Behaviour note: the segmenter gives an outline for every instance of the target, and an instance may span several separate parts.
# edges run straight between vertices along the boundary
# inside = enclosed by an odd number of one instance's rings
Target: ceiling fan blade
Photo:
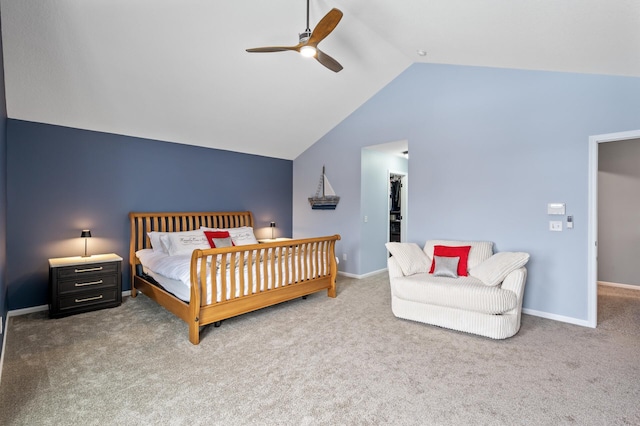
[[[309,45],[315,46],[333,31],[341,19],[343,14],[339,9],[333,8],[320,20],[314,29],[309,39],[306,44]]]
[[[298,51],[300,47],[300,45],[295,45],[297,46],[279,46],[263,47],[246,49],[247,52],[254,53],[263,53],[276,52],[293,50],[294,51]]]
[[[342,65],[330,56],[324,53],[316,48],[316,59],[324,66],[333,71],[337,73],[343,69]]]

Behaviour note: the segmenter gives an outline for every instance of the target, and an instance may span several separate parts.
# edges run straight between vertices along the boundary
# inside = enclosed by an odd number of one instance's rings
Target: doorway
[[[407,185],[408,185],[406,173],[389,171],[389,196],[388,219],[389,227],[388,231],[388,242],[406,242],[407,230]]]
[[[598,184],[598,148],[599,144],[640,138],[640,130],[591,136],[589,139],[589,171],[588,194],[588,312],[587,325],[594,328],[597,326],[598,273],[597,257],[598,259]]]
[[[408,202],[407,190],[408,174],[408,141],[404,140],[382,144],[368,146],[361,148],[360,218],[360,251],[358,260],[360,265],[359,270],[361,274],[366,274],[385,270],[387,266],[388,254],[385,244],[389,242],[390,232],[390,175],[402,175],[402,184],[400,198],[400,209],[402,217],[400,224],[400,241],[404,241],[407,236]]]

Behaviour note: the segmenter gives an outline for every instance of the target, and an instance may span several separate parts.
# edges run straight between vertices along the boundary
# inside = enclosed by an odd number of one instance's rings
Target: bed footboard
[[[340,239],[339,235],[253,245],[202,250],[195,250],[192,255],[191,266],[191,298],[190,309],[194,323],[189,325],[191,342],[197,344],[199,340],[198,331],[201,326],[327,289],[328,297],[336,297],[337,262],[335,256],[335,242]]]

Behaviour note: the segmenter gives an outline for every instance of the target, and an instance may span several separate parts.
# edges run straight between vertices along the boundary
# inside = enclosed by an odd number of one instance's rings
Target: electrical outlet
[[[549,230],[552,231],[562,231],[562,221],[549,221]]]
[[[347,253],[343,253],[343,260],[346,261],[347,261]]]

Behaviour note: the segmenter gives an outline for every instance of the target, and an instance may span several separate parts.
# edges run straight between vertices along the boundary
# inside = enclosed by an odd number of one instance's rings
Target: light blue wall
[[[388,254],[384,245],[389,239],[389,171],[406,173],[408,169],[408,160],[395,155],[379,152],[369,149],[363,149],[361,157],[361,180],[362,184],[361,193],[361,249],[359,255],[359,271],[376,271],[386,268]],[[367,222],[364,222],[364,216],[367,216]]]
[[[294,233],[340,232],[343,239],[337,250],[347,252],[353,260],[362,249],[359,200],[361,189],[359,164],[361,147],[406,138],[410,143],[409,241],[422,245],[429,238],[492,240],[497,251],[520,250],[531,253],[524,305],[527,309],[580,320],[587,320],[587,223],[588,137],[592,135],[640,129],[640,78],[429,64],[414,64],[294,161],[293,212]],[[336,211],[317,216],[302,199],[315,188],[315,172],[325,163],[334,187],[343,200]],[[575,219],[575,229],[551,233],[548,229],[546,206],[550,202],[564,202]],[[356,263],[343,262],[340,270],[356,274],[368,273]]]

